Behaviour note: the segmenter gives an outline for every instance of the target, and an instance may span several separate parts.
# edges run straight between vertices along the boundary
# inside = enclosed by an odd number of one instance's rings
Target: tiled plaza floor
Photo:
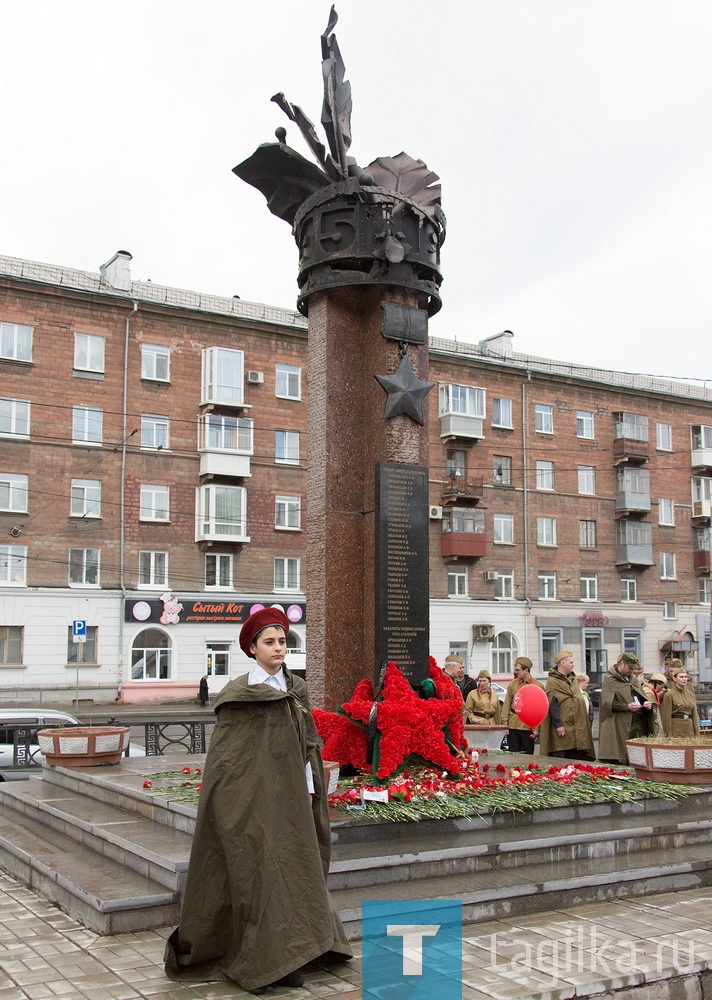
[[[688,975],[712,968],[711,887],[667,893],[637,899],[591,904],[534,915],[471,925],[464,927],[462,1000],[563,1000]],[[232,983],[177,985],[164,975],[162,957],[168,929],[101,937],[87,929],[8,875],[0,873],[0,1000],[137,1000],[217,1000],[224,997],[246,998],[250,995]],[[353,961],[328,968],[306,968],[304,989],[268,990],[267,998],[358,1000],[361,995],[360,946]],[[376,990],[363,995],[375,998],[389,994]]]

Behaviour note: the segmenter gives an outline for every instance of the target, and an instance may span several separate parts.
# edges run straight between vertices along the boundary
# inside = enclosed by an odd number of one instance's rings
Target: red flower
[[[151,781],[146,779],[143,783],[143,787],[146,788],[152,788],[153,786]]]

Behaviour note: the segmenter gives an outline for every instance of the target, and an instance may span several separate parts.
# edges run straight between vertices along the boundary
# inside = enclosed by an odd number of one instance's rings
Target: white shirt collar
[[[248,676],[248,686],[252,686],[258,684],[266,684],[282,691],[287,691],[286,677],[281,666],[277,674],[273,675],[264,670],[259,664],[255,664]]]

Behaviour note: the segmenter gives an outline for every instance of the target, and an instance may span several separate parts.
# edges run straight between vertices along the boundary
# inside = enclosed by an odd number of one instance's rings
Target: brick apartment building
[[[298,669],[305,668],[307,611],[304,589],[306,478],[306,321],[295,312],[131,280],[129,254],[119,251],[97,274],[0,256],[0,697],[13,701],[57,698],[63,690],[101,701],[192,697],[206,672],[213,692],[248,665],[235,640],[240,623],[255,604],[281,603],[294,623],[288,659]],[[701,682],[710,682],[710,520],[712,496],[712,390],[641,376],[595,370],[514,354],[508,331],[475,346],[431,339],[431,380],[436,386],[429,398],[431,651],[440,663],[451,649],[464,654],[471,673],[486,666],[507,681],[516,654],[528,653],[542,672],[558,648],[569,647],[595,680],[622,648],[638,651],[649,670],[659,669],[667,655],[681,655]],[[86,642],[74,642],[72,622],[86,622]]]

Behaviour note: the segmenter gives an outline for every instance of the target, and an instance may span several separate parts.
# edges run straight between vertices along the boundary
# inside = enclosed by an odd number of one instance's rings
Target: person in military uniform
[[[532,729],[525,725],[516,714],[513,706],[515,695],[524,685],[534,685],[543,689],[543,685],[531,678],[532,662],[527,656],[520,656],[515,661],[513,669],[514,678],[508,686],[501,714],[503,724],[508,726],[507,749],[511,752],[533,754],[536,739],[539,732],[538,728]]]
[[[672,674],[672,684],[665,693],[662,700],[661,717],[664,732],[666,736],[681,737],[693,737],[699,735],[699,721],[694,691],[689,683],[689,675],[683,667]]]
[[[465,706],[467,719],[470,724],[484,726],[493,726],[501,724],[501,713],[499,700],[496,694],[491,690],[491,677],[488,671],[483,669],[478,673],[477,688],[468,694]]]
[[[595,751],[585,703],[574,675],[575,665],[572,652],[563,650],[556,654],[545,688],[549,701],[549,713],[540,726],[540,755],[590,760],[595,759]]]
[[[626,740],[640,736],[654,735],[654,718],[653,703],[644,692],[633,673],[633,668],[640,663],[633,654],[624,652],[606,672],[601,691],[599,753],[599,760],[612,763],[628,763]]]

